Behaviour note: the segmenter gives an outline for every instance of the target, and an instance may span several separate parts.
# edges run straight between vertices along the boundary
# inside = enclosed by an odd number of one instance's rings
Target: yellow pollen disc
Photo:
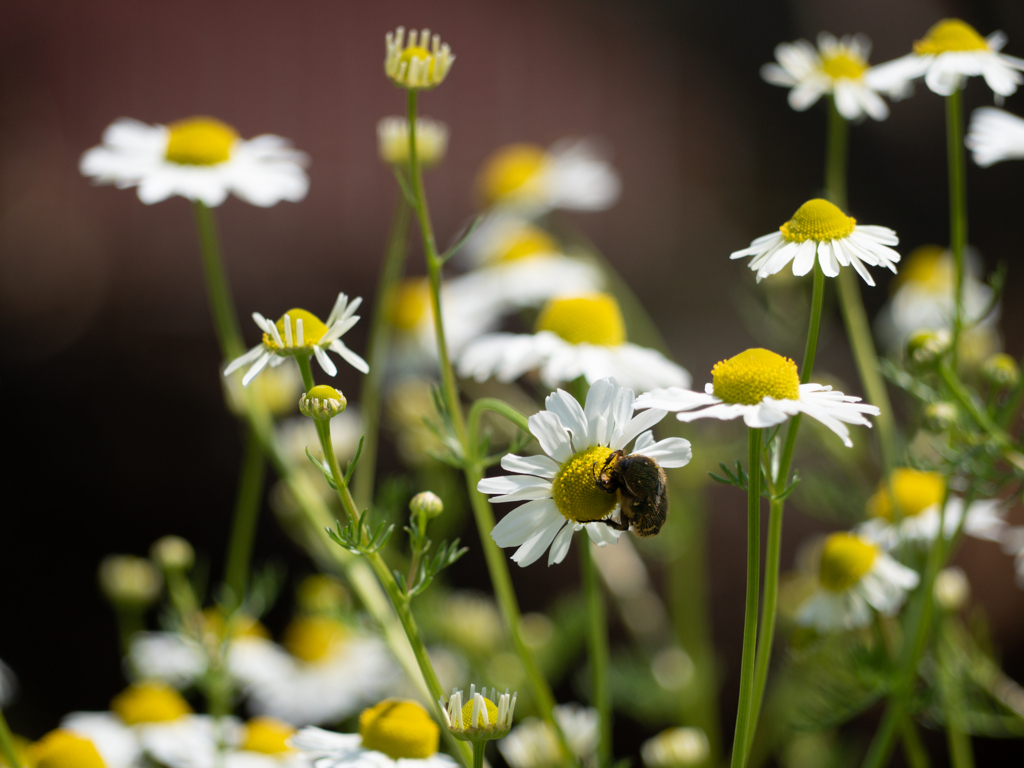
[[[115,696],[109,707],[128,725],[171,721],[192,713],[192,709],[177,690],[161,682],[152,681],[134,684]]]
[[[552,237],[542,230],[536,227],[531,226],[518,231],[511,237],[506,240],[497,251],[496,261],[511,262],[533,257],[539,254],[550,254],[558,251],[558,245]]]
[[[916,516],[929,507],[941,504],[945,494],[945,479],[938,473],[922,471],[909,468],[897,468],[890,474],[890,484],[902,516]],[[890,520],[894,517],[892,499],[884,481],[873,496],[868,500],[866,510],[869,517],[878,517]]]
[[[432,77],[434,64],[431,52],[424,48],[419,46],[409,46],[403,52],[400,59],[399,68],[402,62],[406,62],[410,67],[413,59],[428,61],[428,76]]]
[[[602,490],[597,486],[597,480],[612,450],[604,446],[594,446],[573,456],[564,463],[552,483],[552,495],[558,509],[565,518],[578,522],[599,520],[609,516],[616,504],[616,495]]]
[[[232,639],[245,636],[269,639],[271,634],[262,624],[250,616],[240,613],[236,613],[231,617],[230,626],[226,628],[222,612],[217,607],[209,607],[202,610],[204,629],[218,638],[225,639]]]
[[[488,726],[492,728],[496,726],[498,711],[497,706],[489,699],[483,698],[488,717]],[[463,706],[462,712],[463,728],[474,728],[472,719],[473,709],[473,700],[471,700]],[[482,712],[478,714],[477,728],[484,727]]]
[[[429,283],[426,278],[411,278],[403,281],[397,289],[390,312],[392,324],[400,330],[409,331],[413,330],[427,317],[430,310],[430,296]]]
[[[929,29],[924,38],[915,42],[913,46],[914,52],[920,55],[936,55],[947,52],[964,51],[988,50],[988,45],[985,39],[970,25],[960,19],[945,19],[938,22]]]
[[[857,55],[847,52],[828,57],[823,57],[822,64],[822,70],[833,79],[846,78],[856,80],[860,79],[867,68],[867,63]]]
[[[65,729],[56,729],[48,733],[29,748],[29,757],[36,768],[105,768],[105,763],[91,740]]]
[[[879,551],[876,546],[852,534],[844,533],[835,533],[827,538],[822,552],[819,573],[819,581],[825,589],[835,592],[841,592],[855,585],[870,569]]]
[[[297,732],[293,727],[282,721],[269,717],[257,717],[247,721],[245,729],[245,738],[241,746],[243,750],[272,754],[292,751],[285,741]]]
[[[325,400],[342,400],[343,396],[334,388],[328,385],[317,385],[310,389],[306,394],[307,398]]]
[[[275,324],[285,349],[295,349],[300,348],[298,337],[298,320],[302,321],[303,330],[302,349],[310,348],[318,342],[328,330],[327,326],[317,317],[304,309],[294,308],[285,313]],[[270,335],[264,333],[263,342],[266,347],[272,350],[282,350]],[[285,331],[285,317],[290,319],[291,343],[289,346],[288,337]]]
[[[825,199],[812,199],[801,206],[789,221],[779,227],[785,239],[792,242],[803,242],[809,240],[821,242],[844,238],[853,233],[856,225],[856,219],[847,216],[835,205]]]
[[[906,284],[912,284],[937,294],[949,293],[955,283],[955,264],[944,247],[936,245],[924,245],[913,250],[906,258],[901,265],[899,273],[892,281],[892,289],[895,290]]]
[[[364,748],[384,753],[393,759],[425,759],[436,753],[439,745],[439,728],[422,707],[414,701],[394,699],[387,699],[361,713],[359,719],[359,731]]]
[[[316,662],[329,658],[340,645],[345,642],[349,634],[347,627],[336,620],[322,616],[312,616],[293,619],[284,632],[283,645],[293,656],[307,662]]]
[[[492,204],[511,196],[520,197],[541,193],[542,176],[541,172],[547,163],[547,155],[544,149],[539,146],[530,144],[513,144],[500,149],[489,158],[481,172],[478,182],[479,190],[486,204]]]
[[[714,395],[727,403],[753,405],[761,403],[766,396],[778,400],[799,400],[799,382],[796,362],[763,348],[753,348],[745,351],[727,360],[718,362],[712,369]]]
[[[544,307],[537,318],[536,331],[550,331],[572,344],[585,343],[604,346],[620,346],[626,342],[625,324],[618,304],[613,296],[603,293],[596,293],[572,298],[551,299]]]
[[[209,117],[196,117],[172,123],[169,127],[170,133],[165,155],[168,161],[186,165],[213,165],[227,161],[230,156],[232,147],[238,138],[236,131],[225,123]]]

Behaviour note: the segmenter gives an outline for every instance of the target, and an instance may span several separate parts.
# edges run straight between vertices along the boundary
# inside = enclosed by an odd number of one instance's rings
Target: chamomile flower
[[[386,57],[384,66],[386,75],[397,85],[412,90],[431,89],[443,82],[451,68],[455,59],[448,44],[441,44],[439,35],[431,35],[429,29],[423,29],[417,37],[417,30],[411,30],[406,43],[404,27],[398,27],[394,33],[389,32],[386,36]]]
[[[337,722],[380,696],[396,681],[397,669],[386,648],[379,640],[326,615],[310,615],[295,618],[284,632],[283,647],[268,640],[252,639],[244,643],[235,643],[229,657],[229,668],[248,697],[248,707],[253,713],[270,716],[297,725]]]
[[[77,768],[134,768],[141,765],[142,752],[135,735],[130,732],[111,731],[102,727],[91,728],[86,732],[63,726],[48,733],[27,748],[27,760],[21,764],[41,768],[66,768],[71,765]]]
[[[761,77],[770,84],[791,88],[787,101],[794,110],[804,111],[826,94],[832,94],[838,111],[846,120],[855,120],[866,114],[876,120],[884,120],[889,114],[888,107],[872,86],[869,66],[870,42],[864,35],[843,36],[840,40],[823,31],[818,37],[818,49],[804,39],[778,45],[775,50],[776,63],[765,64],[761,69]]]
[[[546,398],[544,410],[528,418],[530,430],[547,455],[524,457],[508,454],[501,459],[502,468],[518,474],[487,478],[478,483],[479,491],[493,496],[492,502],[527,501],[502,518],[490,534],[499,547],[519,547],[512,557],[522,568],[533,563],[550,548],[548,566],[563,561],[575,531],[585,528],[591,540],[599,546],[615,543],[622,533],[599,521],[614,519],[619,510],[616,494],[601,490],[596,481],[615,452],[624,450],[636,438],[632,453],[647,456],[665,468],[685,466],[691,459],[690,442],[676,437],[655,442],[651,430],[666,414],[656,409],[633,417],[634,391],[619,386],[613,379],[601,379],[592,384],[583,407],[568,393],[560,389]]]
[[[704,393],[675,388],[652,391],[637,398],[636,407],[640,410],[650,408],[676,412],[679,421],[688,422],[703,418],[730,420],[741,417],[749,428],[766,428],[779,424],[800,412],[819,421],[839,436],[847,447],[853,447],[846,424],[872,426],[863,414],[879,415],[878,407],[861,403],[859,398],[832,391],[831,387],[813,383],[801,384],[795,362],[766,349],[754,348],[716,364],[712,370],[713,382],[706,385]]]
[[[423,707],[414,701],[395,699],[387,699],[361,713],[359,719],[359,732],[355,734],[341,734],[314,727],[303,728],[290,739],[291,746],[305,753],[315,768],[456,768],[457,764],[449,755],[438,752],[440,729]]]
[[[692,727],[677,727],[667,729],[642,744],[641,752],[644,768],[678,768],[704,764],[710,754],[710,744],[703,729]]]
[[[656,351],[627,342],[625,324],[617,302],[609,293],[584,294],[551,299],[538,314],[535,334],[492,333],[484,335],[467,345],[457,361],[459,375],[482,381],[492,377],[504,382],[512,381],[530,371],[537,370],[545,386],[554,387],[582,376],[591,384],[602,378],[613,377],[624,385],[641,390],[669,386],[687,386],[690,381],[689,373]]]
[[[872,609],[886,616],[894,615],[906,599],[907,592],[914,589],[919,583],[919,576],[915,571],[897,562],[872,542],[850,533],[834,533],[827,538],[822,549],[816,589],[798,610],[795,618],[798,624],[811,627],[823,633],[847,630],[866,626],[872,621]]]
[[[553,728],[547,722],[529,716],[513,729],[506,738],[497,743],[498,749],[511,768],[557,768],[565,763]],[[596,751],[598,736],[598,710],[573,703],[556,705],[553,711],[554,718],[563,732],[570,750],[582,764],[589,765]]]
[[[463,691],[454,689],[446,705],[443,697],[437,701],[445,720],[445,724],[455,738],[466,741],[481,742],[504,738],[511,730],[516,700],[516,693],[509,694],[508,689],[500,696],[492,686],[489,696],[485,685],[479,692],[471,684],[468,699],[463,704]]]
[[[981,75],[998,98],[1012,95],[1024,78],[1019,72],[1024,69],[1024,60],[1000,53],[1006,42],[1006,36],[1001,32],[996,32],[984,38],[970,25],[960,19],[943,19],[930,28],[924,38],[915,42],[912,53],[873,68],[872,81],[876,88],[884,92],[897,93],[904,91],[913,80],[923,75],[928,88],[938,95],[949,96],[962,87],[966,77]]]
[[[214,207],[222,204],[230,192],[254,206],[269,207],[283,200],[298,202],[306,196],[309,184],[306,172],[307,156],[291,147],[288,141],[279,136],[267,134],[244,141],[231,126],[210,117],[193,117],[167,125],[150,125],[128,118],[118,119],[105,130],[102,144],[83,153],[79,166],[80,172],[100,184],[112,184],[120,188],[137,187],[138,198],[145,204],[156,203],[176,195]]]
[[[517,210],[534,217],[553,209],[594,211],[608,209],[618,200],[621,186],[619,177],[596,142],[591,140],[563,139],[545,150],[538,145],[523,143],[509,145],[498,150],[487,160],[478,178],[478,191],[485,205]]]
[[[857,534],[890,550],[905,542],[930,543],[938,536],[941,518],[944,539],[951,538],[962,525],[965,534],[988,541],[1001,541],[1006,525],[1001,509],[1002,503],[999,499],[979,500],[966,504],[964,499],[953,495],[947,495],[945,478],[938,473],[903,467],[894,469],[890,475],[888,485],[882,482],[875,493],[867,502],[866,511],[868,520],[858,527]],[[899,519],[894,509],[893,498],[895,498]],[[944,514],[941,506],[945,498],[946,502]]]
[[[369,370],[368,364],[342,342],[340,337],[354,326],[361,317],[355,314],[362,301],[361,297],[349,302],[346,294],[340,292],[326,323],[305,309],[293,309],[286,313],[275,324],[259,313],[253,313],[253,319],[263,332],[263,339],[261,343],[233,361],[225,368],[224,375],[229,376],[244,366],[251,365],[241,382],[246,386],[269,364],[273,367],[280,365],[289,357],[314,355],[322,369],[330,376],[336,375],[337,368],[328,356],[326,351],[333,351],[360,372],[366,374]]]
[[[387,164],[404,168],[409,164],[409,123],[406,117],[385,117],[377,123],[378,150],[381,158]],[[449,129],[444,123],[419,116],[416,121],[416,152],[419,163],[425,168],[433,166],[440,162],[445,155],[448,147]]]
[[[888,267],[894,274],[901,257],[891,246],[899,243],[895,232],[889,228],[872,225],[858,225],[856,219],[848,216],[835,205],[825,199],[812,199],[801,206],[789,221],[783,224],[778,232],[762,236],[752,241],[750,247],[731,253],[731,260],[753,255],[749,267],[756,272],[758,282],[768,276],[776,274],[791,262],[793,274],[799,276],[806,275],[813,269],[816,257],[826,277],[837,277],[840,267],[853,267],[869,286],[875,284],[864,264]]]
[[[150,734],[144,739],[145,751],[160,764],[172,768],[290,768],[299,768],[309,764],[303,754],[287,745],[287,740],[297,732],[288,724],[268,717],[255,717],[242,725],[231,719],[229,727],[219,734],[209,727],[202,727],[205,723],[197,723],[190,727]],[[217,744],[220,734],[223,746]]]
[[[965,144],[972,152],[975,163],[982,167],[988,167],[998,162],[1014,159],[1024,159],[1024,119],[1003,110],[992,107],[982,107],[973,112]]]

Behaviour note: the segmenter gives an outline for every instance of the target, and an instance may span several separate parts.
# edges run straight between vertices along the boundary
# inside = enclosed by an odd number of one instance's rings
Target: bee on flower
[[[283,137],[267,134],[244,141],[230,125],[209,117],[193,117],[167,125],[150,125],[128,118],[118,119],[104,131],[102,145],[87,150],[81,157],[79,171],[99,184],[112,184],[122,189],[136,186],[139,199],[146,204],[152,204],[176,195],[214,207],[221,205],[230,193],[253,205],[268,207],[282,201],[299,202],[307,195],[309,181],[305,169],[309,157],[294,149]]]
[[[998,162],[1015,159],[1024,159],[1024,119],[1003,110],[992,107],[983,107],[975,110],[972,116],[965,145],[971,150],[975,163],[982,167],[989,167]]]

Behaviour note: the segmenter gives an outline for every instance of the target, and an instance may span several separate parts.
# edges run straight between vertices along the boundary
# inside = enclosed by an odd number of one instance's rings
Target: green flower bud
[[[442,500],[435,494],[429,491],[425,491],[415,495],[410,502],[409,509],[414,516],[423,516],[428,520],[435,518],[442,514],[444,510],[444,506]]]
[[[920,368],[930,367],[938,363],[941,358],[951,349],[951,338],[948,331],[940,329],[941,330],[924,330],[918,331],[911,335],[907,342],[906,355],[908,361],[912,366]]]
[[[934,598],[937,604],[943,609],[950,612],[959,611],[967,602],[970,595],[970,585],[963,570],[957,567],[950,567],[942,570],[937,574],[934,584]]]
[[[127,607],[142,608],[152,604],[159,598],[162,587],[162,578],[159,571],[145,558],[127,555],[109,555],[101,562],[98,573],[99,585],[104,594],[114,605]]]
[[[302,414],[315,420],[325,422],[343,412],[347,406],[347,400],[339,391],[327,385],[319,385],[314,387],[300,397],[299,402],[299,409]]]
[[[161,569],[167,571],[190,571],[195,561],[195,554],[192,546],[186,539],[173,535],[168,535],[157,540],[150,548],[150,559]]]
[[[943,432],[948,430],[957,422],[959,413],[957,407],[953,403],[947,402],[930,403],[924,410],[924,414],[925,420],[929,429],[934,432]]]
[[[1002,389],[1016,386],[1020,378],[1020,370],[1018,364],[1011,356],[1004,353],[1000,353],[991,356],[985,361],[982,367],[982,375],[992,386]]]

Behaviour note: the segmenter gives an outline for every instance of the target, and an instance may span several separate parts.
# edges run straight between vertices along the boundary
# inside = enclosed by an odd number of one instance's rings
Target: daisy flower
[[[529,716],[513,729],[508,736],[496,745],[510,768],[555,768],[565,763],[553,728],[545,721]],[[553,711],[554,718],[565,735],[570,750],[584,765],[588,765],[596,752],[598,736],[598,710],[573,703],[556,705]]]
[[[798,610],[795,618],[798,624],[812,627],[819,632],[825,633],[852,629],[866,626],[872,621],[872,609],[886,616],[894,615],[906,599],[907,592],[917,587],[920,578],[915,571],[898,563],[872,542],[850,533],[835,533],[826,538],[821,555],[816,589]]]
[[[547,455],[524,457],[508,454],[501,459],[502,468],[518,474],[488,478],[479,482],[477,490],[493,496],[492,502],[528,501],[502,518],[490,534],[499,547],[519,547],[512,557],[522,568],[533,563],[550,548],[548,566],[562,561],[568,552],[573,533],[585,527],[590,539],[599,546],[616,542],[621,532],[605,524],[586,525],[615,518],[620,509],[616,494],[603,491],[596,480],[617,452],[645,455],[665,468],[686,466],[692,456],[689,441],[676,437],[655,442],[651,430],[666,414],[656,409],[634,417],[634,391],[619,386],[613,379],[599,379],[590,389],[583,407],[568,393],[560,389],[546,398],[545,409],[529,418],[529,429]],[[636,437],[632,452],[625,448]]]
[[[438,704],[444,717],[446,726],[455,738],[466,741],[481,742],[504,738],[509,732],[512,726],[517,693],[509,694],[508,689],[500,696],[492,686],[489,697],[485,685],[478,693],[471,684],[468,700],[463,705],[463,692],[455,688],[446,704],[443,698],[439,698]]]
[[[431,35],[429,29],[423,29],[417,36],[417,30],[410,30],[407,43],[404,38],[405,30],[401,25],[394,33],[389,32],[386,36],[386,57],[384,66],[386,75],[397,85],[412,90],[431,89],[443,82],[451,68],[455,59],[448,44],[441,44],[439,35]]]
[[[998,162],[1013,159],[1024,159],[1024,119],[1000,109],[992,107],[982,107],[973,112],[965,144],[972,152],[975,163],[982,167],[988,167]]]
[[[677,418],[684,422],[705,418],[730,420],[741,417],[749,428],[766,428],[776,425],[801,412],[819,421],[839,436],[847,447],[853,447],[846,424],[872,426],[863,414],[879,415],[878,407],[861,403],[859,398],[832,391],[831,387],[813,383],[801,384],[795,362],[766,349],[754,348],[716,364],[712,370],[713,382],[706,385],[704,394],[675,387],[642,394],[636,401],[636,409],[651,408],[677,412]]]
[[[167,730],[147,735],[143,740],[146,752],[160,764],[172,768],[290,768],[300,768],[308,763],[303,754],[287,745],[287,741],[297,732],[289,724],[268,717],[256,717],[241,725],[233,721],[223,734],[223,748],[218,743],[218,733],[201,722],[172,732]]]
[[[440,729],[423,707],[412,700],[387,699],[361,713],[359,719],[359,732],[355,734],[342,734],[311,727],[302,728],[290,741],[291,746],[305,753],[316,768],[451,768],[456,768],[457,764],[449,755],[438,752]]]
[[[30,765],[36,768],[63,768],[67,766],[81,766],[91,768],[136,768],[141,765],[141,749],[134,734],[111,731],[100,726],[89,729],[88,733],[63,727],[51,731],[27,748],[26,760],[22,765]]]
[[[1000,53],[1006,42],[1006,36],[1001,32],[995,32],[985,39],[970,25],[959,19],[943,19],[930,28],[924,38],[915,42],[913,53],[873,68],[872,81],[876,89],[889,93],[901,93],[915,79],[923,75],[928,88],[938,95],[949,96],[962,87],[966,77],[981,75],[998,98],[1012,95],[1024,79],[1018,71],[1024,69],[1024,60]]]
[[[806,40],[779,44],[775,50],[776,63],[765,64],[761,69],[761,77],[770,84],[790,88],[788,99],[790,106],[797,111],[804,111],[826,94],[832,94],[838,112],[847,120],[855,120],[866,114],[876,120],[884,120],[889,114],[888,107],[871,84],[871,72],[867,63],[870,52],[870,41],[863,35],[844,36],[839,39],[823,31],[818,37],[818,49]]]
[[[685,766],[704,764],[710,754],[710,746],[706,734],[702,729],[694,727],[677,727],[667,729],[643,743],[641,753],[644,768],[681,768]]]
[[[857,533],[889,551],[904,542],[931,543],[938,535],[941,517],[943,538],[951,538],[962,525],[965,533],[976,538],[991,541],[1001,542],[1006,525],[1001,508],[1002,502],[997,499],[978,500],[966,505],[963,498],[947,495],[945,478],[939,473],[903,467],[892,470],[888,486],[883,481],[866,505],[867,521],[858,526]],[[901,520],[896,522],[893,501],[894,496]],[[942,506],[944,499],[946,503],[944,516]]]
[[[508,383],[533,370],[538,370],[542,384],[553,388],[582,376],[591,384],[602,378],[612,377],[626,385],[640,390],[670,386],[687,386],[690,381],[689,373],[656,351],[627,342],[625,325],[617,300],[607,292],[551,299],[538,314],[535,334],[496,333],[484,335],[467,345],[457,361],[459,375],[483,381],[491,377]]]
[[[362,301],[361,297],[349,302],[346,294],[340,292],[326,323],[305,309],[293,309],[283,315],[275,324],[259,313],[253,313],[253,319],[263,332],[263,339],[261,343],[233,361],[225,368],[224,375],[229,376],[241,367],[252,364],[241,381],[245,387],[269,364],[274,368],[290,357],[314,354],[322,370],[330,376],[336,375],[337,368],[328,356],[326,351],[333,351],[360,372],[366,374],[369,370],[368,364],[341,341],[340,337],[354,326],[361,317],[355,314]]]
[[[899,243],[895,232],[889,228],[872,225],[858,225],[856,219],[848,216],[835,205],[825,199],[812,199],[801,206],[789,221],[783,224],[778,232],[762,236],[752,241],[750,247],[732,253],[730,259],[754,256],[748,267],[757,272],[757,282],[768,276],[776,274],[793,261],[793,274],[799,276],[806,275],[813,269],[816,257],[825,275],[829,277],[837,277],[840,267],[852,266],[868,285],[876,285],[864,265],[888,267],[895,274],[895,265],[902,257],[890,247]]]
[[[378,150],[381,158],[387,164],[405,168],[409,162],[409,123],[406,117],[385,117],[377,123]],[[444,123],[419,116],[416,121],[416,150],[418,160],[422,167],[427,168],[438,164],[444,157],[448,148],[449,129]]]
[[[119,188],[137,187],[138,198],[144,203],[152,204],[176,195],[214,207],[223,203],[230,192],[254,206],[269,207],[283,200],[299,202],[307,195],[309,183],[305,168],[309,157],[290,146],[288,141],[279,136],[267,134],[244,141],[231,126],[210,117],[193,117],[167,125],[149,125],[133,119],[121,118],[105,129],[102,145],[86,150],[79,163],[80,172],[100,184],[113,184]]]
[[[498,150],[487,160],[478,178],[478,191],[485,205],[503,207],[536,216],[553,209],[564,209],[594,211],[608,209],[618,200],[621,186],[620,179],[594,140],[563,139],[545,150],[538,145],[522,143],[509,145]]]

